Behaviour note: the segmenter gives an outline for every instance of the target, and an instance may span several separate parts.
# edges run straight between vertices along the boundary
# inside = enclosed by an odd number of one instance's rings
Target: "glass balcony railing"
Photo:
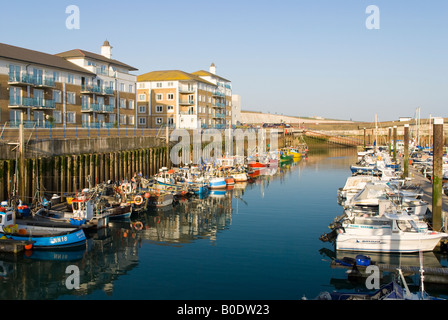
[[[33,76],[28,74],[20,73],[9,73],[9,82],[12,83],[24,84],[28,85],[39,86],[53,87],[55,86],[55,82],[54,78],[49,77]]]
[[[92,93],[100,95],[113,95],[114,93],[114,92],[113,88],[109,87],[104,87],[88,85],[82,85],[81,87],[81,91],[84,92]]]

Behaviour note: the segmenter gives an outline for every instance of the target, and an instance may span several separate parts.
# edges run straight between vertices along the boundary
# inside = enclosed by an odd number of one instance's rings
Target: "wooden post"
[[[434,145],[433,158],[433,192],[432,211],[433,229],[437,231],[441,230],[442,224],[442,196],[443,188],[442,190],[443,166],[443,145],[444,141],[443,136],[443,118],[434,118],[433,133],[433,141]]]
[[[404,127],[404,160],[403,169],[404,167],[403,177],[406,178],[409,176],[409,124],[405,124]]]
[[[389,153],[390,156],[392,156],[392,129],[393,128],[389,127],[388,136]]]
[[[23,123],[19,123],[19,157],[18,176],[19,188],[18,192],[19,198],[23,201],[25,201],[25,173],[24,175],[25,167],[25,151],[24,130]]]
[[[397,160],[397,126],[394,126],[393,129],[393,138],[394,142],[393,153],[393,161],[396,162]]]
[[[165,159],[166,165],[165,165],[169,170],[171,166],[170,165],[169,152],[170,154],[169,141],[170,143],[169,136],[169,128],[167,125],[166,130],[166,148],[165,152],[167,153],[165,155]]]

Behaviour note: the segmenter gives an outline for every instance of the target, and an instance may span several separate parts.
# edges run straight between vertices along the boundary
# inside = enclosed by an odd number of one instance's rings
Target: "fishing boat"
[[[81,228],[72,226],[65,224],[45,223],[30,219],[24,219],[16,220],[15,211],[11,210],[12,211],[0,211],[0,224],[1,228],[0,233],[9,239],[27,241],[33,241],[33,249],[63,249],[82,246],[86,244],[86,237],[84,232]]]
[[[209,189],[225,189],[227,185],[224,177],[211,177],[209,180]]]
[[[380,223],[374,224],[357,224],[353,223],[349,220],[343,223],[342,226],[336,229],[337,234],[336,243],[336,250],[356,251],[377,252],[392,252],[407,253],[433,251],[440,240],[448,238],[448,234],[440,232],[429,230],[427,226],[417,223],[414,218],[406,214],[385,213]]]
[[[290,147],[286,149],[287,156],[288,155],[292,156],[294,160],[300,160],[302,157],[302,153],[299,149],[291,147]]]
[[[39,220],[47,220],[47,221],[64,223],[76,226],[83,226],[89,228],[95,228],[99,229],[107,227],[107,226],[111,212],[104,212],[101,210],[96,210],[94,206],[94,200],[84,195],[77,196],[71,200],[71,205],[66,204],[62,204],[58,206],[54,206],[51,210],[45,207],[40,208],[34,215],[35,218]]]

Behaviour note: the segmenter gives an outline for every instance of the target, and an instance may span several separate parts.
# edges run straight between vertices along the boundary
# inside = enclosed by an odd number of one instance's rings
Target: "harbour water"
[[[44,252],[34,251],[19,255],[1,254],[0,259],[0,299],[110,300],[114,299],[139,300],[298,300],[305,296],[311,300],[323,291],[344,290],[361,290],[365,286],[362,282],[348,281],[345,268],[331,268],[331,258],[336,256],[333,245],[319,241],[320,234],[328,231],[328,224],[343,211],[336,200],[337,188],[342,187],[350,173],[349,167],[356,159],[356,149],[326,149],[310,153],[307,159],[281,167],[275,175],[258,177],[253,183],[239,184],[224,193],[215,193],[201,199],[191,199],[177,204],[172,208],[143,212],[133,216],[131,221],[110,223],[110,227],[90,236],[86,250],[65,252]],[[448,286],[426,284],[425,288],[431,295],[448,298]],[[431,253],[423,257],[433,265],[447,266],[447,255]],[[384,256],[372,258],[393,262],[419,259],[418,256]],[[79,288],[70,288],[70,271],[73,266],[79,271]]]

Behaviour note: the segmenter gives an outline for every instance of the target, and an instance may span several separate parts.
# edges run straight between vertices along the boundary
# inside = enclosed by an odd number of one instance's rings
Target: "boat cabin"
[[[74,219],[84,219],[88,221],[92,219],[94,214],[93,205],[91,201],[86,201],[85,197],[80,197],[72,200],[72,204],[73,216]]]

